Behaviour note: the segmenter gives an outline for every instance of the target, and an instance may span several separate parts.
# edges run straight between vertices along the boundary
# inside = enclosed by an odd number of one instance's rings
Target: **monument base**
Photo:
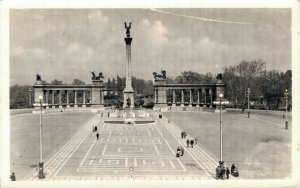
[[[124,91],[123,93],[124,97],[123,104],[123,108],[132,108],[130,109],[134,108],[134,91]],[[130,103],[130,106],[128,106],[127,101],[131,102]]]

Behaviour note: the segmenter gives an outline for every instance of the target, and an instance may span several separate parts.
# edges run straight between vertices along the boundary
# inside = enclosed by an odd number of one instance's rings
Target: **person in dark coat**
[[[221,169],[219,165],[216,170],[216,178],[219,179],[221,178]]]
[[[184,152],[184,148],[182,146],[181,148],[181,156],[183,156]]]
[[[13,171],[10,177],[11,181],[16,181],[16,178],[14,173]]]
[[[96,125],[94,129],[95,131],[96,133],[97,131],[97,127]]]
[[[190,142],[192,148],[193,148],[194,142],[193,138]]]
[[[188,147],[189,147],[189,143],[190,143],[189,139],[186,140],[187,146]]]
[[[97,131],[96,137],[98,141],[99,138],[99,133]]]
[[[221,176],[224,181],[225,178],[225,173],[226,171],[224,165],[221,171]]]
[[[182,140],[184,137],[184,132],[182,130],[181,135]]]
[[[231,169],[231,174],[232,174],[235,168],[235,164],[232,164]]]
[[[226,167],[226,178],[229,179],[229,176],[230,172],[228,167]]]
[[[181,151],[180,147],[177,148],[176,157],[179,157],[180,155],[180,151]]]

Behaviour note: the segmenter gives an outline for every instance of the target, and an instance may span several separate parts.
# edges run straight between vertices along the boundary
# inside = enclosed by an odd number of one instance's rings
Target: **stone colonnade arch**
[[[224,93],[225,84],[222,79],[217,79],[217,81],[213,83],[186,84],[167,84],[165,79],[156,79],[154,82],[154,104],[156,109],[172,106],[171,108],[182,107],[202,107],[211,108],[215,107],[214,101],[218,100],[219,93]],[[171,96],[167,101],[167,93],[171,90]]]
[[[93,107],[104,107],[104,88],[103,81],[99,80],[92,80],[92,84],[80,85],[65,84],[59,85],[47,84],[43,84],[42,81],[36,81],[33,86],[34,90],[34,103],[39,103],[40,101],[39,97],[42,96],[42,103],[45,104],[45,108],[60,108],[79,107],[77,106],[86,107],[88,106]],[[79,102],[79,98],[81,99]]]

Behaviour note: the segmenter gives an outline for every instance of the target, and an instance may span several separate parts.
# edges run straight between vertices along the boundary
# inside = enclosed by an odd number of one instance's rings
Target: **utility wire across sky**
[[[223,20],[218,20],[209,18],[199,17],[198,17],[187,15],[175,13],[170,12],[156,9],[148,9],[155,12],[159,12],[160,13],[173,15],[181,17],[183,17],[187,18],[200,20],[208,22],[216,22],[220,23],[235,24],[251,25],[254,23],[246,22],[239,22]]]

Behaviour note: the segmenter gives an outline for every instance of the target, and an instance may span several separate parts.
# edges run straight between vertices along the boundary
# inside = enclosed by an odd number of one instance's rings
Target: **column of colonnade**
[[[55,105],[58,105],[60,109],[61,107],[62,109],[63,104],[65,104],[68,109],[70,106],[69,92],[72,91],[74,92],[74,107],[78,107],[78,91],[82,91],[82,96],[83,98],[82,103],[82,107],[86,107],[87,102],[86,101],[86,94],[87,90],[76,89],[72,90],[54,89],[44,89],[43,92],[43,102],[47,103],[48,104],[47,108],[51,107],[55,109]],[[62,93],[65,92],[65,95],[66,103],[64,103],[62,101]],[[89,101],[90,104],[92,100],[91,96],[92,94],[90,90],[89,92],[90,96]],[[56,104],[55,98],[58,94],[58,101]]]
[[[212,88],[201,88],[199,89],[195,89],[197,92],[197,99],[198,100],[194,101],[193,94],[193,89],[188,89],[189,93],[189,99],[188,106],[191,107],[192,107],[193,103],[196,102],[196,107],[200,107],[201,103],[203,106],[204,107],[212,107],[213,101],[213,92]],[[176,90],[179,90],[180,92],[181,97],[180,98],[180,106],[184,106],[186,101],[184,99],[184,95],[185,97],[184,91],[187,89],[171,89],[172,91],[172,100],[171,102],[172,106],[176,106],[177,102],[178,102],[176,99],[177,95],[176,94]],[[157,101],[156,88],[155,90],[155,101]]]

